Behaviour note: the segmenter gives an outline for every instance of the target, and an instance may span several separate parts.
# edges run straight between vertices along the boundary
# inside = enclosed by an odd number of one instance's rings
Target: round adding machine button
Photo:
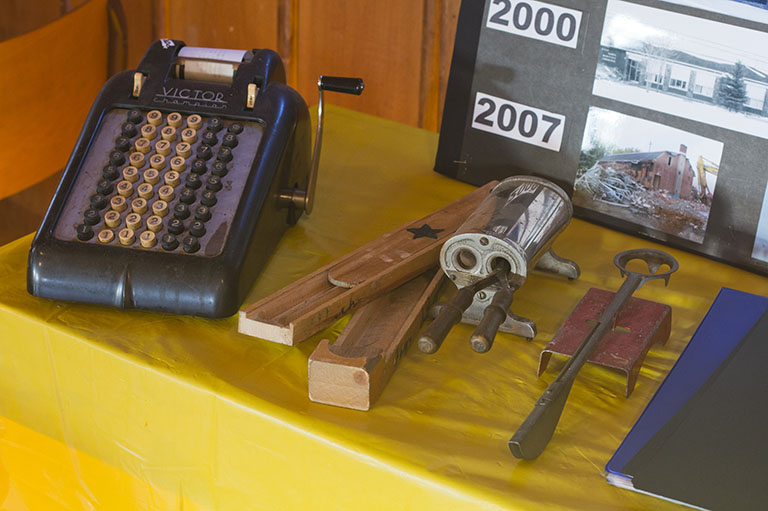
[[[126,227],[120,230],[118,234],[118,237],[120,244],[128,246],[134,243],[135,239],[135,232],[131,229]]]
[[[100,213],[96,209],[88,208],[84,213],[83,222],[89,225],[95,225],[99,223],[101,219]]]
[[[138,132],[137,128],[135,123],[129,122],[124,122],[121,127],[121,131],[122,135],[128,138],[135,137]]]
[[[83,241],[87,241],[91,239],[94,234],[92,229],[90,225],[84,223],[77,225],[76,231],[76,235],[79,240]]]
[[[180,194],[179,198],[180,202],[184,203],[188,205],[194,203],[196,199],[196,195],[194,190],[189,188],[185,188]]]
[[[126,216],[126,226],[134,231],[138,230],[141,226],[142,222],[142,218],[140,214],[135,213],[131,213]]]
[[[200,247],[200,244],[198,238],[194,236],[186,236],[183,241],[183,250],[188,253],[194,253],[198,251]]]
[[[171,126],[167,126],[161,129],[161,138],[166,141],[175,141],[177,137],[176,136],[176,128]]]
[[[195,218],[201,221],[205,222],[211,218],[211,213],[210,208],[204,205],[200,205],[195,210]]]
[[[131,201],[131,205],[132,211],[139,214],[144,214],[147,210],[147,203],[146,199],[138,197]]]
[[[186,142],[182,142],[176,145],[176,154],[181,157],[186,158],[191,155],[191,145]]]
[[[163,249],[169,251],[173,250],[177,248],[179,243],[175,235],[170,233],[166,233],[161,238],[161,245]]]
[[[149,183],[143,183],[138,186],[137,190],[139,197],[146,199],[150,199],[154,194],[153,186]]]
[[[191,128],[192,128],[196,130],[201,128],[202,126],[202,117],[197,114],[193,114],[187,117],[187,125]]]
[[[174,211],[174,216],[178,219],[183,220],[189,217],[190,213],[187,205],[182,203],[176,203],[173,209]]]
[[[108,212],[104,215],[106,225],[112,228],[119,226],[121,222],[120,214],[116,211],[112,210]]]
[[[116,166],[122,165],[125,161],[125,157],[121,150],[114,150],[109,153],[109,163],[112,165],[118,165]]]
[[[102,243],[109,243],[113,241],[115,236],[113,231],[109,229],[104,229],[99,232],[98,237],[98,241]]]
[[[128,112],[127,117],[128,122],[130,122],[134,124],[138,124],[142,122],[143,118],[142,112],[136,109],[133,109]]]
[[[135,149],[139,152],[145,154],[149,153],[151,150],[151,143],[149,139],[143,138],[138,138],[134,144]]]
[[[147,228],[151,231],[156,233],[162,230],[163,224],[162,217],[155,215],[151,215],[147,220]]]
[[[157,110],[152,110],[147,115],[147,121],[152,125],[157,126],[162,124],[163,120],[161,112]]]
[[[173,234],[180,234],[185,230],[184,224],[179,218],[173,218],[168,223],[168,231]]]
[[[105,165],[102,170],[102,174],[103,178],[111,181],[116,179],[120,176],[120,172],[118,166],[112,165]]]
[[[165,156],[159,154],[155,154],[150,157],[150,166],[155,169],[160,170],[165,166]]]
[[[150,230],[145,230],[147,231],[142,232],[139,237],[141,245],[146,248],[152,248],[156,243],[156,237],[155,233]]]
[[[151,124],[146,124],[141,127],[140,133],[142,137],[152,141],[157,135],[157,130],[155,126]]]
[[[169,125],[175,128],[177,128],[181,126],[183,121],[183,119],[182,115],[177,112],[173,112],[167,116],[167,121]]]
[[[205,228],[204,223],[198,220],[196,220],[190,224],[189,231],[192,236],[200,237],[204,235],[206,231]]]
[[[123,178],[127,181],[134,183],[138,182],[139,177],[139,173],[137,168],[133,166],[128,166],[123,169]]]
[[[113,210],[117,212],[121,212],[127,210],[127,203],[124,197],[120,195],[116,195],[110,199],[110,205]]]
[[[161,217],[165,217],[168,213],[169,209],[168,207],[168,203],[162,200],[156,200],[152,205],[152,211],[155,216]]]

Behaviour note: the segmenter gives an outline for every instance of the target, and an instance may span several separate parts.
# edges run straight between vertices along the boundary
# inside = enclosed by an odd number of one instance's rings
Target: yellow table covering
[[[411,345],[379,401],[367,413],[311,403],[307,396],[307,359],[321,337],[337,336],[343,322],[293,348],[237,334],[237,318],[211,320],[59,302],[28,296],[24,283],[30,236],[0,248],[0,509],[279,510],[302,509],[422,509],[609,510],[672,509],[678,506],[607,485],[602,470],[684,347],[722,285],[768,295],[768,279],[677,250],[668,250],[681,262],[667,289],[659,281],[648,284],[635,295],[673,306],[673,330],[668,345],[650,350],[631,399],[624,399],[624,376],[605,369],[586,366],[577,380],[555,436],[544,454],[534,462],[517,461],[507,450],[507,441],[560,367],[555,362],[541,379],[534,376],[539,353],[590,286],[616,290],[622,281],[611,260],[619,250],[656,245],[575,219],[555,244],[557,252],[580,263],[583,276],[575,282],[535,272],[516,296],[513,312],[537,321],[539,334],[533,342],[501,334],[489,354],[474,354],[467,345],[471,327],[456,326],[437,355],[424,355]],[[329,108],[316,211],[288,232],[251,292],[249,304],[360,245],[444,205],[473,189],[443,177],[431,171],[438,138],[434,133],[337,108]]]

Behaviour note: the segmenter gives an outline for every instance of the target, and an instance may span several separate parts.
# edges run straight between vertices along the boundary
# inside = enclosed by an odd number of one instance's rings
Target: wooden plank
[[[444,273],[439,269],[429,271],[360,308],[353,316],[335,343],[331,345],[327,339],[322,340],[309,358],[308,379],[309,396],[312,401],[359,410],[368,410],[381,394],[393,373],[400,359],[415,336],[425,318],[427,310],[434,300],[444,279]]]
[[[320,74],[350,76],[360,76],[365,80],[366,90],[359,98],[340,94],[328,94],[325,99],[330,103],[416,126],[419,125],[422,34],[424,18],[424,0],[392,0],[385,2],[336,0],[311,0],[299,2],[298,9],[298,82],[294,85],[310,105],[316,102],[317,79]]]
[[[443,239],[455,231],[488,194],[496,182],[491,182],[438,211],[402,227],[362,247],[248,307],[240,312],[238,329],[241,333],[284,344],[294,345],[304,340],[376,297],[405,283],[437,263]],[[443,231],[434,239],[407,235],[407,229],[419,229],[425,224]],[[370,256],[375,252],[372,247],[382,248],[383,244],[387,246],[387,253],[395,253],[404,255],[388,261]],[[329,278],[332,274],[351,287],[347,288],[333,284]]]

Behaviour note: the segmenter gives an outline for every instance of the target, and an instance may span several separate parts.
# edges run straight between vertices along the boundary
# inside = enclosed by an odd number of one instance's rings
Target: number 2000
[[[507,32],[570,47],[576,47],[581,15],[579,11],[569,9],[532,0],[525,1],[503,0],[493,0],[489,10],[488,27]]]

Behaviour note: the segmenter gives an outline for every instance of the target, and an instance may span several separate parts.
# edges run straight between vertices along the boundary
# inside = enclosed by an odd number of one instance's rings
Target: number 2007
[[[576,37],[578,33],[581,17],[581,12],[532,0],[525,1],[503,0],[493,0],[489,12],[488,27],[503,31],[546,41],[564,46],[575,47],[577,43]]]
[[[559,152],[563,134],[563,123],[565,119],[562,115],[555,114],[478,92],[476,98],[472,126],[477,129]]]

